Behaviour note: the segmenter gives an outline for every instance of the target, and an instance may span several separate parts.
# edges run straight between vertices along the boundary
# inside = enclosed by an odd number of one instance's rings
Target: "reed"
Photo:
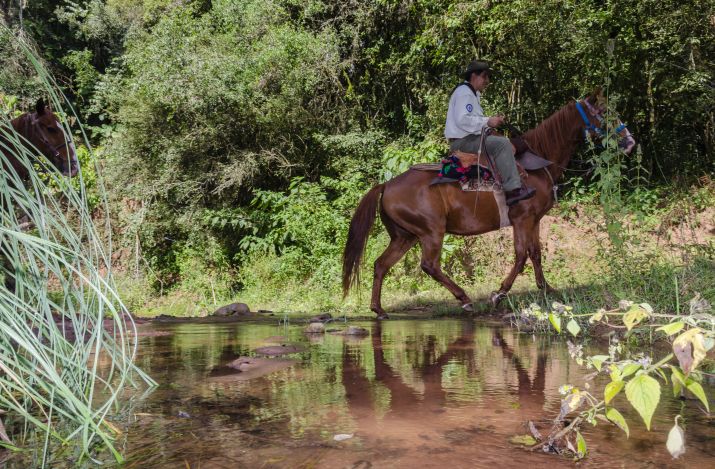
[[[137,350],[136,327],[116,292],[112,276],[110,226],[96,226],[87,206],[87,197],[81,174],[73,181],[62,175],[37,151],[29,150],[19,144],[22,138],[8,124],[11,116],[1,114],[0,133],[11,145],[0,152],[0,158],[7,159],[8,151],[30,171],[29,179],[23,182],[12,169],[0,171],[0,257],[4,258],[7,274],[12,272],[16,281],[15,292],[0,285],[0,407],[4,421],[13,423],[8,428],[9,437],[0,444],[9,448],[34,447],[36,458],[44,467],[55,449],[70,450],[76,458],[91,458],[106,449],[120,462],[122,458],[114,443],[120,432],[108,419],[122,405],[122,400],[132,388],[156,384],[133,363]],[[76,113],[29,45],[5,28],[0,34],[14,43],[35,72],[67,135],[80,135],[75,141],[91,148]],[[21,221],[28,219],[35,225],[30,231],[24,231]],[[105,197],[104,214],[109,213]]]

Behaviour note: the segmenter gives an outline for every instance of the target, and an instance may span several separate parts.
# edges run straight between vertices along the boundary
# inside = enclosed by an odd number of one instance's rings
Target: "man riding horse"
[[[485,116],[481,104],[481,94],[489,84],[492,72],[487,62],[475,60],[468,65],[464,73],[464,81],[456,87],[452,93],[449,103],[444,134],[450,145],[450,152],[461,152],[471,154],[478,154],[482,145],[481,139],[485,138],[484,147],[488,155],[492,158],[502,180],[502,188],[506,193],[506,203],[510,206],[520,201],[534,196],[535,190],[522,184],[515,160],[513,148],[509,140],[505,137],[494,135],[482,135],[483,129],[500,127],[504,122],[504,117],[500,115],[489,117]]]

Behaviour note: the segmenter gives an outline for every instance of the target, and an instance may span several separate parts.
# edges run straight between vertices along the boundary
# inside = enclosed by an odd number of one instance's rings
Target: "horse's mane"
[[[536,127],[526,132],[523,137],[534,151],[550,161],[559,161],[572,152],[574,148],[578,143],[578,140],[574,140],[574,127],[581,125],[579,120],[575,118],[576,114],[575,103],[571,102],[544,120]]]

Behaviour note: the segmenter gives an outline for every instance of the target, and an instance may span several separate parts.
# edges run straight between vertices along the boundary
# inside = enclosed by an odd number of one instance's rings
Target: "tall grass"
[[[133,364],[137,346],[135,326],[116,293],[111,273],[109,229],[95,226],[86,204],[86,194],[80,173],[78,184],[63,176],[37,151],[27,150],[9,124],[10,116],[0,114],[0,131],[12,149],[12,155],[30,171],[29,181],[22,181],[8,163],[0,174],[0,257],[4,258],[6,273],[16,276],[15,292],[0,285],[0,408],[4,411],[3,420],[14,423],[9,429],[11,440],[1,443],[7,447],[29,446],[39,451],[38,459],[45,465],[54,448],[70,449],[77,458],[91,457],[99,451],[109,450],[118,461],[122,458],[113,444],[120,430],[106,419],[118,405],[128,386],[154,385],[153,381]],[[69,119],[79,121],[74,111],[30,47],[7,30],[0,29],[0,36],[14,42],[17,49],[35,71],[67,135],[73,135]],[[21,217],[29,217],[35,227],[29,232],[21,228]],[[81,125],[74,124],[83,144],[90,148]]]

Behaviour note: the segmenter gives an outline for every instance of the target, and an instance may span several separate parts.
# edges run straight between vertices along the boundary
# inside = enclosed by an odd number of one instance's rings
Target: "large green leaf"
[[[605,415],[606,415],[607,419],[616,425],[624,431],[629,438],[629,428],[624,418],[620,412],[613,407],[609,407],[606,411]]]
[[[709,404],[708,399],[701,385],[690,378],[688,378],[685,383],[688,390],[693,393],[697,397],[698,397],[705,406],[709,413]]]
[[[573,336],[577,336],[581,330],[581,328],[578,323],[578,322],[573,319],[571,319],[567,324],[566,328]]]
[[[643,419],[648,430],[650,430],[651,419],[659,402],[660,396],[660,385],[657,380],[645,374],[641,374],[630,380],[626,386],[626,396],[631,405],[636,409]]]

